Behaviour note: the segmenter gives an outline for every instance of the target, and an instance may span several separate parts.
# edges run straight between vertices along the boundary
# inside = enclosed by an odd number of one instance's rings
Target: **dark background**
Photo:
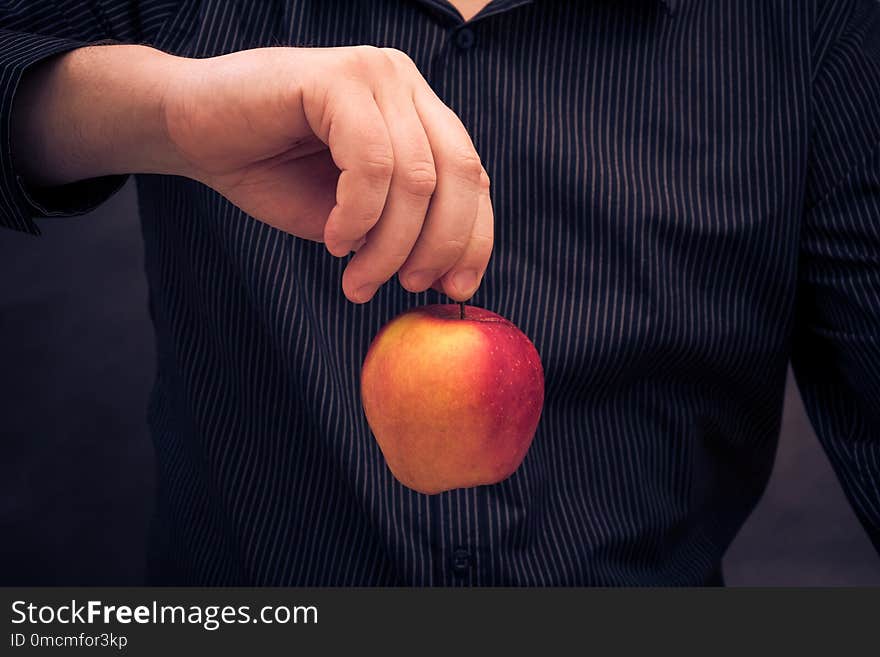
[[[0,230],[0,502],[0,585],[119,585],[140,583],[144,569],[144,550],[154,482],[152,446],[145,425],[145,409],[154,370],[154,344],[147,311],[142,249],[133,184],[89,216],[41,220],[42,238]],[[851,511],[806,418],[794,385],[790,379],[777,464],[765,495],[727,555],[724,574],[731,585],[880,585],[880,559]]]

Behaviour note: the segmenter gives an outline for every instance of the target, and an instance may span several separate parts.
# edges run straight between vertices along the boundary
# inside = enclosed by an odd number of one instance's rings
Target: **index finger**
[[[369,88],[360,84],[352,84],[338,90],[333,95],[328,94],[327,119],[312,128],[328,146],[334,163],[341,171],[337,185],[336,204],[329,215],[324,228],[324,241],[331,254],[340,257],[347,255],[355,244],[375,225],[382,213],[390,185],[394,162],[390,137],[382,115]]]

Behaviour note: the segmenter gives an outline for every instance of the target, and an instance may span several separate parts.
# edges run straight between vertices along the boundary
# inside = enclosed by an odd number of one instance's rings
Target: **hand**
[[[334,48],[262,48],[202,60],[186,59],[169,81],[162,101],[169,140],[186,166],[181,173],[206,183],[253,217],[299,237],[324,242],[330,254],[341,257],[356,251],[343,274],[344,294],[353,302],[368,302],[378,287],[397,273],[403,286],[414,293],[432,287],[461,302],[472,296],[485,271],[493,247],[493,218],[487,174],[461,121],[436,96],[407,55],[398,50],[362,46]]]

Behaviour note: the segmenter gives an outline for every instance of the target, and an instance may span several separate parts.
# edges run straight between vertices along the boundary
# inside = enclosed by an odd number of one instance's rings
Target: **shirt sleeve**
[[[12,151],[11,116],[16,93],[23,76],[28,69],[49,58],[80,47],[110,43],[143,43],[150,39],[177,7],[178,2],[169,0],[148,0],[141,2],[127,2],[116,0],[80,1],[61,1],[4,3],[0,7],[0,226],[32,233],[40,234],[34,218],[44,216],[63,216],[81,214],[94,208],[118,190],[125,183],[126,176],[107,176],[49,188],[30,188],[16,170]]]
[[[817,33],[813,85],[810,163],[807,175],[805,209],[801,234],[797,312],[792,344],[792,366],[811,421],[852,506],[875,546],[880,552],[880,3],[872,0],[829,3]]]

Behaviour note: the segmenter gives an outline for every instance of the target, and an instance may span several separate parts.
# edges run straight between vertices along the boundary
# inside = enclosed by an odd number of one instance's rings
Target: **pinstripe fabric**
[[[765,487],[776,447],[786,367],[791,358],[813,422],[859,517],[880,549],[880,7],[873,0],[494,2],[472,23],[473,43],[457,38],[460,21],[444,1],[340,1],[133,3],[106,1],[2,5],[0,220],[10,227],[35,231],[31,215],[79,211],[106,196],[119,181],[85,181],[35,200],[15,177],[7,125],[15,85],[26,66],[56,51],[104,38],[146,42],[182,55],[201,57],[268,44],[327,46],[366,43],[404,49],[468,127],[493,181],[497,246],[475,303],[509,317],[531,337],[543,358],[547,400],[534,443],[519,472],[503,483],[426,497],[403,488],[390,477],[359,406],[358,373],[370,340],[385,322],[413,305],[442,301],[435,291],[412,295],[392,282],[363,307],[346,302],[339,288],[346,259],[332,259],[321,245],[294,238],[253,220],[201,184],[179,178],[140,175],[138,185],[159,364],[148,415],[158,454],[159,499],[153,543],[155,581],[210,584],[443,585],[718,584],[721,556]]]

